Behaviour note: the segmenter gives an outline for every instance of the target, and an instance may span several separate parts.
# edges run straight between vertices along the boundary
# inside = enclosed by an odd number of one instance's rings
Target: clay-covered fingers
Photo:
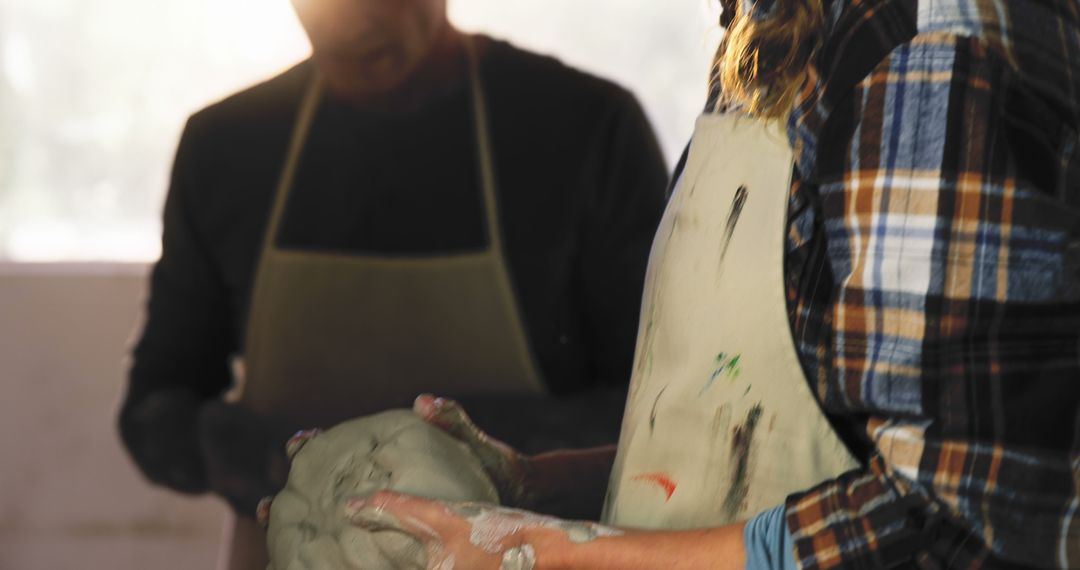
[[[296,432],[285,444],[285,454],[289,462],[293,461],[302,448],[309,442],[320,434],[321,430],[315,429]],[[259,501],[254,512],[257,523],[265,529],[269,526],[273,496],[266,496]],[[283,468],[287,471],[287,467]]]
[[[345,508],[347,518],[353,525],[373,531],[395,530],[408,533],[423,541],[440,540],[442,535],[439,530],[445,530],[449,516],[445,508],[440,502],[388,491],[382,491],[368,498],[355,498],[347,501]]]
[[[353,525],[375,532],[386,531],[397,531],[406,533],[422,543],[427,553],[427,568],[432,570],[455,567],[477,570],[497,570],[501,569],[530,570],[535,559],[520,532],[529,522],[521,513],[490,505],[474,503],[446,503],[386,491],[382,491],[366,499],[352,499],[346,505],[346,516]]]
[[[455,559],[454,548],[468,532],[463,521],[455,519],[440,502],[384,491],[365,499],[353,499],[347,502],[345,508],[347,520],[355,526],[373,533],[390,531],[403,533],[412,537],[421,544],[426,554],[426,567],[430,569],[452,568]]]
[[[290,460],[294,460],[299,451],[309,442],[320,434],[321,430],[315,429],[297,432],[286,442],[286,455]]]
[[[423,394],[415,399],[413,408],[414,412],[427,422],[440,428],[456,438],[471,444],[481,444],[490,438],[473,423],[459,403],[453,400],[439,397],[429,394]]]
[[[501,502],[506,506],[521,507],[530,506],[527,496],[529,469],[529,459],[508,445],[488,435],[473,422],[462,407],[456,401],[425,394],[418,397],[414,403],[414,412],[427,422],[441,429],[466,444],[491,478],[499,492]]]
[[[260,500],[256,508],[255,517],[257,523],[265,529],[269,526],[273,497],[265,497]]]

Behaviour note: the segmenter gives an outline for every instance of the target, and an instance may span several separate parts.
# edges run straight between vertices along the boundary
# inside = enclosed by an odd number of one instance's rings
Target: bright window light
[[[310,48],[286,0],[0,0],[0,261],[151,261],[159,255],[160,212],[175,147],[186,117],[212,101],[279,72],[307,56]],[[617,81],[637,94],[656,127],[669,162],[678,158],[703,102],[708,64],[717,40],[715,0],[450,0],[451,18],[465,30],[485,32]]]

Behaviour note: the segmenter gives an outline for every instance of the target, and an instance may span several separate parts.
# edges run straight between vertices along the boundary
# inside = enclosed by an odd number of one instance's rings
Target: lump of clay
[[[343,423],[310,439],[295,453],[286,488],[274,499],[270,513],[268,540],[271,561],[270,570],[342,569],[385,570],[423,570],[426,566],[426,556],[419,542],[404,533],[389,530],[370,532],[350,524],[345,515],[345,503],[351,498],[368,496],[383,489],[454,502],[498,503],[497,491],[478,461],[464,444],[425,422],[410,411],[401,410],[387,412]]]

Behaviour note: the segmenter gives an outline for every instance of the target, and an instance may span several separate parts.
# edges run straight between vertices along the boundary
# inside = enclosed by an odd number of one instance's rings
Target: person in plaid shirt
[[[881,567],[912,552],[943,567],[976,567],[1015,564],[1027,567],[1080,567],[1080,177],[1080,4],[1075,0],[834,1],[826,14],[826,32],[817,64],[787,121],[800,172],[792,196],[788,263],[790,313],[806,373],[824,407],[864,451],[868,467],[788,499],[787,521],[802,568]]]
[[[837,431],[864,466],[790,497],[785,504],[742,525],[697,531],[633,533],[576,544],[551,529],[571,524],[531,520],[497,509],[485,520],[506,522],[499,547],[517,556],[527,547],[537,568],[717,568],[750,565],[811,568],[871,568],[1080,567],[1080,4],[1075,0],[824,0],[771,0],[739,6],[720,56],[714,103],[785,121],[796,156],[786,261],[789,314],[807,379]],[[540,509],[599,500],[614,451],[608,449],[524,457],[482,436],[453,403],[421,398],[419,412],[474,446],[488,460],[509,504]],[[354,506],[391,515],[430,546],[451,550],[461,568],[499,568],[501,552],[470,547],[466,515],[420,499],[384,493]],[[594,538],[615,532],[589,527]]]
[[[864,450],[868,466],[787,500],[787,519],[801,568],[878,567],[912,552],[943,567],[1080,567],[1080,155],[1080,4],[1075,0],[835,1],[827,7],[825,37],[816,69],[798,96],[787,127],[798,156],[799,178],[793,190],[788,260],[789,308],[807,374],[824,406]]]

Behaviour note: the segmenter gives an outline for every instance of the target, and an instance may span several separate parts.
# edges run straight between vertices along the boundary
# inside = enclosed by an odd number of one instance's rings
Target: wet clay
[[[350,523],[345,506],[349,499],[369,496],[381,490],[390,490],[450,502],[498,503],[498,493],[476,458],[464,444],[426,423],[409,410],[387,412],[347,422],[307,440],[295,453],[287,487],[273,500],[268,530],[268,540],[271,562],[269,570],[332,569],[396,570],[424,570],[427,566],[426,552],[420,542],[391,524],[373,532]],[[509,568],[528,568],[526,564]]]
[[[466,519],[470,526],[470,543],[493,555],[504,551],[506,539],[527,528],[547,528],[563,532],[569,541],[576,544],[584,544],[600,538],[621,536],[623,531],[587,521],[570,521],[519,510],[480,504],[459,504],[447,506],[450,514]]]
[[[504,553],[499,570],[533,570],[536,563],[536,558],[535,551],[532,546],[526,544],[520,547],[513,548]]]

